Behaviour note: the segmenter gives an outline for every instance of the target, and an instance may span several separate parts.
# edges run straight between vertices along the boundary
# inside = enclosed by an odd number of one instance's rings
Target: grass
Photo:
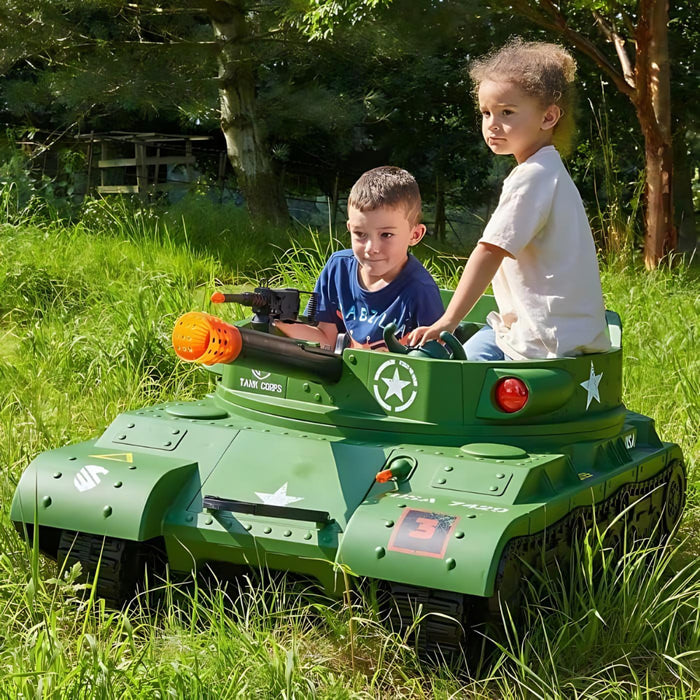
[[[406,639],[387,631],[375,612],[371,597],[354,594],[350,600],[331,601],[293,581],[267,576],[212,585],[153,582],[167,603],[154,613],[139,599],[125,612],[114,612],[84,593],[74,571],[61,571],[19,540],[8,519],[9,503],[20,473],[38,452],[99,434],[120,411],[177,397],[194,398],[207,391],[208,378],[176,361],[168,346],[174,319],[186,309],[205,309],[216,280],[245,285],[263,277],[309,289],[329,252],[340,244],[326,235],[251,232],[244,219],[226,218],[227,232],[212,239],[205,226],[206,206],[158,217],[100,203],[76,225],[38,219],[32,211],[15,212],[0,229],[0,393],[0,456],[3,466],[0,489],[0,698],[229,698],[453,698],[695,698],[700,691],[700,541],[699,434],[698,279],[685,267],[648,272],[612,259],[601,270],[607,305],[621,313],[625,327],[624,397],[628,406],[655,418],[660,435],[681,444],[689,467],[689,504],[679,534],[665,550],[641,547],[612,562],[596,533],[587,542],[571,587],[555,579],[543,582],[545,594],[531,597],[525,633],[513,631],[494,655],[460,674],[446,667],[429,668],[419,663]],[[455,284],[459,262],[423,248],[422,253],[441,284]]]

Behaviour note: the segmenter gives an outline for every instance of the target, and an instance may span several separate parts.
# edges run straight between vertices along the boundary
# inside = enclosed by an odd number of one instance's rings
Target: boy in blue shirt
[[[287,336],[321,343],[321,347],[333,349],[340,333],[348,333],[351,347],[386,350],[382,332],[390,322],[396,325],[398,339],[405,343],[408,335],[413,329],[434,323],[443,313],[444,309],[437,285],[419,261],[407,252],[422,239],[427,229],[421,222],[421,198],[416,180],[406,171],[394,166],[383,166],[364,173],[353,186],[348,199],[348,226],[352,248],[334,253],[328,260],[313,290],[318,293],[317,327],[300,324],[279,323],[275,326]]]

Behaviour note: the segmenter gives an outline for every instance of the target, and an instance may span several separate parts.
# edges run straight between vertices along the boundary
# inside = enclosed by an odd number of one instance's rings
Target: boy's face
[[[514,155],[518,163],[523,162],[541,148],[552,143],[553,128],[556,124],[561,114],[559,107],[553,105],[543,108],[539,100],[525,93],[514,83],[485,80],[480,84],[478,92],[479,106],[482,116],[482,134],[487,144],[494,153],[500,155]]]
[[[425,233],[425,226],[421,224],[411,225],[403,208],[399,207],[394,208],[384,207],[369,211],[362,211],[349,206],[347,226],[350,233],[353,253],[359,264],[360,283],[370,291],[381,289],[397,277],[407,261],[408,248],[418,243]]]

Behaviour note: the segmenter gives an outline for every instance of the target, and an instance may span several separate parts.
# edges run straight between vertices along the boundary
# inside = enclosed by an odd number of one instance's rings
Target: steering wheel
[[[390,324],[385,327],[383,334],[383,338],[389,351],[395,353],[420,357],[438,359],[445,359],[466,360],[467,358],[463,347],[459,340],[451,333],[444,331],[440,334],[441,343],[436,340],[431,340],[420,346],[411,347],[402,345],[395,336],[396,328],[396,324]]]

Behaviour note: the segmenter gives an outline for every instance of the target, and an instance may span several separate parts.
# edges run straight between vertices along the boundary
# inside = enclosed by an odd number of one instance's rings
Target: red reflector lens
[[[523,408],[527,402],[529,394],[527,387],[523,381],[517,378],[510,377],[499,380],[496,386],[495,393],[495,400],[498,408],[504,412],[511,413],[518,411]]]

